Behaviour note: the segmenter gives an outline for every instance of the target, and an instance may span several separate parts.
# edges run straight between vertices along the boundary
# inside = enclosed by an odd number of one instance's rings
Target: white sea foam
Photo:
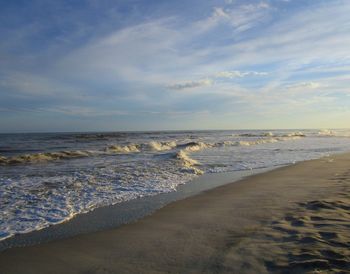
[[[304,135],[300,133],[291,133],[293,134],[283,135],[279,137],[267,138],[263,138],[261,137],[257,139],[253,140],[249,139],[245,140],[233,141],[228,141],[218,142],[210,146],[212,147],[225,146],[251,146],[264,144],[280,142],[293,140],[297,140],[305,136],[306,135]],[[253,136],[248,136],[251,137]]]

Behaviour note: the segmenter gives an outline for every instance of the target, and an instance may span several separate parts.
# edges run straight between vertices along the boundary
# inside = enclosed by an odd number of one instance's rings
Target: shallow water
[[[333,153],[350,151],[350,134],[347,130],[329,131],[308,130],[294,131],[282,131],[276,130],[271,132],[263,131],[197,131],[175,132],[97,133],[0,134],[0,239],[5,239],[17,233],[25,233],[65,221],[80,213],[86,212],[98,207],[115,204],[141,197],[176,191],[177,187],[204,173],[213,173],[275,167],[308,159],[318,158]]]

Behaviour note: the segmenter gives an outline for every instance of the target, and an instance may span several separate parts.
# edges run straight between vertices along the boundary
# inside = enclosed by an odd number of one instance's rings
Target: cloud
[[[221,7],[214,7],[211,16],[196,23],[199,32],[205,32],[210,30],[220,25],[225,24],[231,27],[231,31],[235,34],[248,30],[254,27],[258,24],[265,20],[269,16],[270,7],[268,3],[264,2],[246,4],[238,5],[230,5],[235,3],[233,1],[229,1],[225,3],[231,6]]]
[[[112,109],[125,109],[129,113],[135,113],[139,110],[145,111],[144,115],[164,109],[173,109],[185,115],[188,109],[215,109],[218,105],[201,98],[214,98],[223,104],[222,112],[245,107],[253,112],[259,108],[272,109],[279,105],[283,107],[297,105],[304,107],[303,100],[313,106],[329,104],[333,106],[338,102],[334,98],[348,93],[350,81],[339,76],[349,75],[350,57],[348,46],[350,42],[350,29],[349,20],[350,4],[346,1],[335,0],[328,3],[312,1],[307,5],[297,1],[294,6],[268,1],[225,1],[230,5],[213,7],[208,4],[195,16],[175,9],[170,12],[161,12],[155,17],[150,15],[147,20],[137,20],[120,25],[103,23],[110,26],[103,30],[91,28],[95,33],[83,41],[75,41],[73,33],[63,37],[73,40],[63,48],[57,41],[50,41],[50,37],[42,37],[38,34],[29,36],[36,41],[45,40],[50,46],[43,45],[39,48],[45,48],[45,55],[39,50],[31,50],[35,45],[25,45],[26,39],[7,39],[14,48],[9,54],[5,51],[11,46],[0,47],[0,55],[6,59],[0,66],[0,100],[6,109],[6,99],[13,95],[12,105],[19,105],[19,101],[29,108],[37,106],[42,98],[52,98],[46,107],[47,111],[70,115],[77,115],[93,117],[110,113],[123,114]],[[58,98],[64,98],[77,106],[68,108]],[[26,47],[31,49],[24,53],[20,51]],[[86,100],[88,94],[95,100]],[[173,92],[187,90],[192,92]],[[154,98],[160,98],[156,103]]]
[[[209,75],[203,79],[194,81],[183,82],[167,85],[167,88],[175,90],[179,90],[196,88],[210,86],[214,84],[215,84],[215,79],[228,78],[232,79],[235,78],[242,78],[252,76],[265,76],[269,74],[267,72],[245,71],[241,71],[235,70],[233,71],[222,71],[214,74],[210,76]]]
[[[303,90],[316,89],[322,86],[320,85],[322,84],[315,82],[300,82],[302,83],[297,83],[289,85],[286,86],[287,89],[292,90]]]
[[[251,71],[243,72],[235,70],[236,71],[223,71],[219,72],[214,76],[217,78],[241,78],[249,76],[265,76],[269,74],[266,72],[261,72]]]
[[[180,83],[172,84],[173,85],[168,85],[167,88],[175,90],[179,90],[190,89],[207,86],[209,86],[213,84],[213,81],[210,79],[205,79],[197,81],[192,81]]]

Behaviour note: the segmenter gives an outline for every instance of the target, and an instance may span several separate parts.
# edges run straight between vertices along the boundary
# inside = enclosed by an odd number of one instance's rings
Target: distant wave
[[[322,129],[324,130],[320,130],[318,133],[318,135],[323,136],[334,136],[337,134],[333,131],[328,129]]]
[[[293,132],[282,135],[275,135],[275,134],[271,132],[255,133],[249,133],[239,134],[235,134],[232,136],[239,137],[296,137],[294,136],[302,137],[306,137],[306,136],[303,132],[297,131],[299,132]]]
[[[340,130],[342,129],[337,130],[323,129],[318,132],[318,136],[323,137],[340,137],[349,138],[350,136],[350,130],[344,130],[346,129]]]
[[[258,133],[260,134],[253,133],[249,133],[237,134],[233,134],[233,136],[242,137],[270,137],[275,135],[271,132],[265,132],[263,133]]]
[[[300,132],[294,132],[283,135],[281,136],[284,137],[306,137],[306,135],[302,132],[298,131]]]
[[[260,138],[256,140],[248,141],[244,140],[238,141],[226,141],[217,143],[213,146],[250,146],[263,144],[281,142],[281,141],[296,140],[302,138],[301,136],[297,135],[293,135],[289,136],[285,135],[285,136],[270,138]]]
[[[89,151],[62,151],[58,152],[52,152],[42,153],[26,154],[17,156],[9,157],[0,156],[0,164],[3,165],[19,164],[30,163],[34,163],[45,162],[49,161],[65,159],[74,158],[87,157],[89,156],[93,153]]]
[[[181,159],[186,167],[190,167],[193,168],[194,162],[190,160],[188,153],[193,153],[201,150],[215,147],[230,146],[250,146],[298,139],[305,136],[301,133],[293,133],[277,137],[272,137],[266,138],[266,136],[255,140],[225,141],[213,143],[197,142],[190,142],[182,144],[178,144],[174,141],[158,142],[153,141],[146,144],[136,144],[132,143],[127,145],[112,145],[101,151],[90,151],[86,150],[50,152],[42,153],[25,154],[11,157],[0,156],[0,165],[30,164],[35,163],[41,163],[51,161],[75,158],[89,157],[98,155],[111,154],[119,154],[138,153],[145,150],[159,151],[176,150],[177,155],[176,158]],[[200,173],[197,169],[195,173]]]

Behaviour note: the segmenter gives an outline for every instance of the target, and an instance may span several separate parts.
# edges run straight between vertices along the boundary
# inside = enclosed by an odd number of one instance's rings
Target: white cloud
[[[233,4],[225,7],[214,7],[211,16],[199,21],[194,23],[194,26],[197,34],[200,33],[204,33],[214,29],[222,24],[232,27],[231,35],[233,34],[237,35],[239,33],[250,29],[258,25],[262,22],[268,18],[270,10],[269,4],[265,2],[261,2],[253,4],[249,4],[237,5],[232,1],[228,1],[230,2],[225,4]]]
[[[218,18],[230,19],[231,18],[229,14],[227,12],[226,13],[222,7],[215,7],[213,11],[212,17],[213,19]]]

